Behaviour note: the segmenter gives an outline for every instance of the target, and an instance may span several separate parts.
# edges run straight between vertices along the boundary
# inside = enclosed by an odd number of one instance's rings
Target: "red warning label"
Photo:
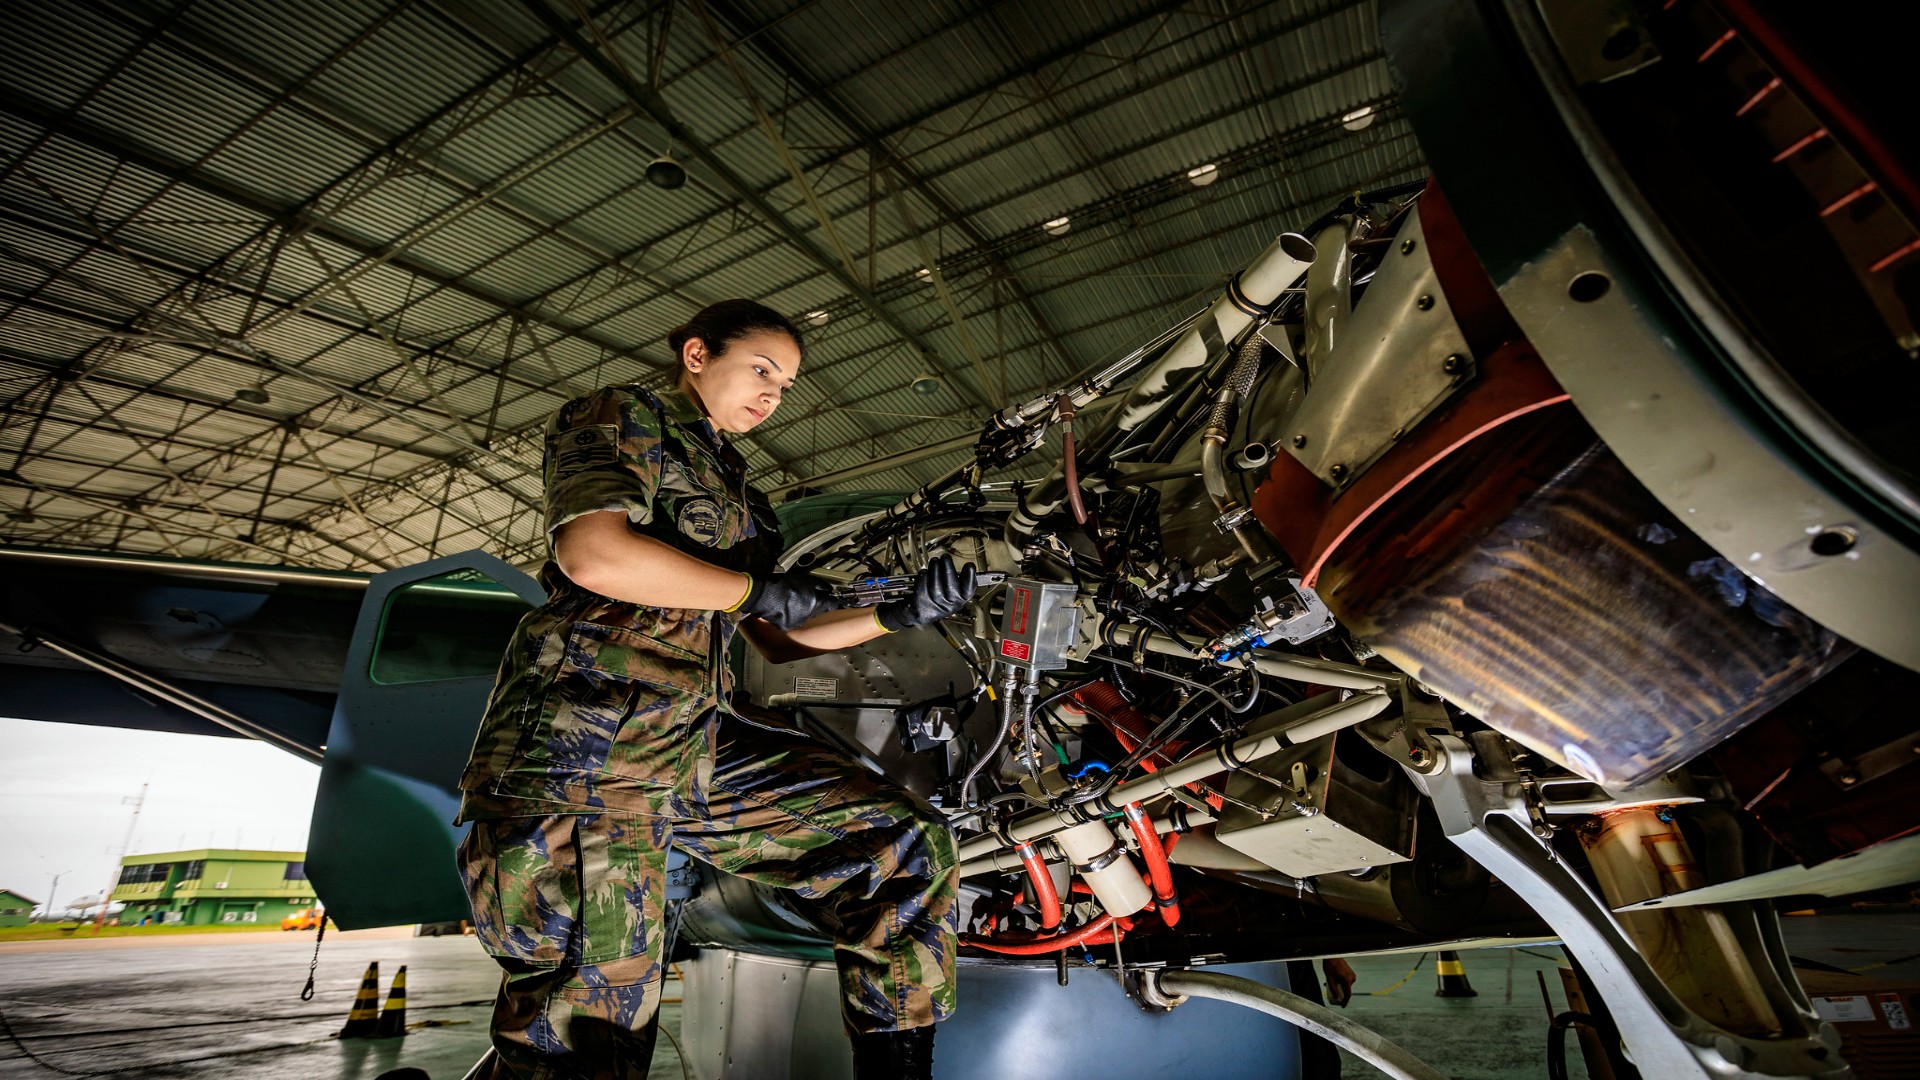
[[[1021,661],[1029,661],[1031,650],[1030,645],[1013,640],[1007,639],[1002,641],[1000,651],[1002,655]]]

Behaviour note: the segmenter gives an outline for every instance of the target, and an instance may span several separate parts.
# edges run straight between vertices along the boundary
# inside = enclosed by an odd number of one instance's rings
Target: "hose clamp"
[[[1124,851],[1117,843],[1116,845],[1084,864],[1074,864],[1074,870],[1083,875],[1096,874],[1109,868],[1126,855]]]

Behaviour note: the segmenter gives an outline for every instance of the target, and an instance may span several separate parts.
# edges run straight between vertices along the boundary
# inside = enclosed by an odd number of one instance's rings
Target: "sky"
[[[0,853],[0,886],[45,904],[53,875],[61,874],[54,900],[60,908],[83,896],[97,897],[113,880],[134,810],[130,802],[148,784],[129,851],[136,854],[206,847],[304,850],[320,768],[264,744],[246,739],[153,732],[0,718]]]

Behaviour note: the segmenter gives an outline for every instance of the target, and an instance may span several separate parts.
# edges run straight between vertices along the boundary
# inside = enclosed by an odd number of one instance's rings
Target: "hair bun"
[[[756,332],[777,332],[787,334],[805,358],[805,346],[801,333],[792,321],[769,307],[749,299],[736,298],[717,302],[702,309],[685,324],[667,333],[667,343],[677,359],[688,341],[699,337],[713,356],[723,355],[735,340]]]

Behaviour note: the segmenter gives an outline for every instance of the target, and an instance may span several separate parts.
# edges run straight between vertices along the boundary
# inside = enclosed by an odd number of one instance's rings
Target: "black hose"
[[[1576,1023],[1595,1028],[1595,1020],[1591,1015],[1583,1012],[1569,1011],[1560,1013],[1552,1018],[1549,1029],[1546,1066],[1549,1080],[1569,1080],[1565,1055],[1565,1036],[1567,1029]]]

